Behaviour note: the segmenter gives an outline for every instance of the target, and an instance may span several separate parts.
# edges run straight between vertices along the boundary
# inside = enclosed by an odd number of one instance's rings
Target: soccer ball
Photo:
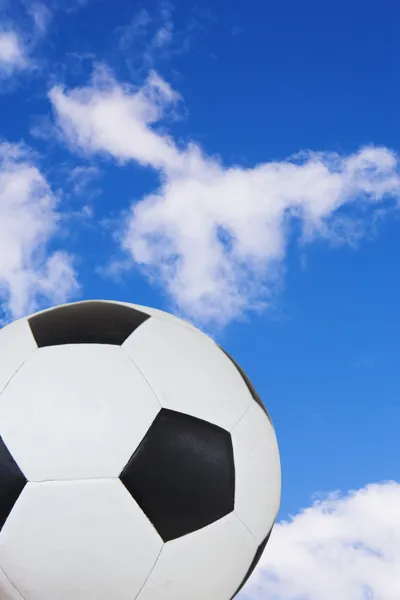
[[[16,321],[0,330],[0,599],[7,600],[226,600],[234,597],[252,572],[265,548],[279,509],[281,488],[280,460],[275,431],[264,406],[241,368],[209,337],[185,321],[161,311],[136,305],[105,301],[88,301],[62,305]]]

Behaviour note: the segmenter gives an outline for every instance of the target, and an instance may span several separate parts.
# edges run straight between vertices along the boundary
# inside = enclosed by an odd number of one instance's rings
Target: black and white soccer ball
[[[16,321],[0,331],[0,600],[228,600],[236,595],[256,565],[267,542],[279,509],[281,489],[281,469],[276,434],[267,412],[243,371],[213,340],[188,323],[162,311],[136,305],[104,301],[88,301],[63,305]]]

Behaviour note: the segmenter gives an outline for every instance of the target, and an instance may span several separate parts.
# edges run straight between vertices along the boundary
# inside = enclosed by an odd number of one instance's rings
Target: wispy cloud
[[[313,505],[287,521],[282,521],[275,526],[268,545],[256,571],[239,597],[243,600],[263,600],[267,598],[275,600],[339,600],[398,600],[400,587],[400,523],[398,506],[400,502],[400,484],[396,482],[377,483],[348,494],[333,494],[322,500],[316,501]]]
[[[12,75],[14,72],[23,70],[29,68],[31,64],[26,51],[25,45],[21,37],[12,29],[0,31],[0,76],[4,77]]]
[[[61,0],[32,1],[28,0],[15,0],[8,4],[0,17],[0,77],[4,80],[24,71],[44,72],[47,60],[40,56],[40,45],[47,33],[54,17],[58,12],[71,13],[85,6],[90,2],[101,0],[72,0],[68,3]],[[8,85],[5,89],[10,89],[10,80]]]
[[[41,36],[45,34],[47,30],[53,15],[49,7],[42,3],[36,2],[37,3],[32,3],[27,6],[28,13],[29,13],[33,21],[35,31],[38,36]]]
[[[44,0],[46,2],[36,3],[46,7],[49,11],[53,13],[57,11],[67,13],[73,13],[81,9],[87,7],[90,3],[94,4],[96,2],[101,2],[102,0]],[[22,0],[24,4],[26,4],[29,8],[30,0]]]
[[[68,181],[72,187],[73,194],[77,196],[85,193],[87,198],[88,192],[88,187],[101,175],[100,169],[94,166],[79,166],[73,168],[70,172],[68,177]],[[93,193],[97,193],[93,190],[90,191],[90,197]]]
[[[158,10],[151,14],[144,8],[140,8],[134,15],[130,23],[117,29],[116,34],[120,50],[124,53],[128,67],[135,75],[156,67],[157,63],[168,61],[173,57],[186,52],[190,49],[193,38],[200,28],[200,17],[193,16],[188,23],[180,27],[176,27],[174,17],[174,7],[172,3],[165,1],[158,4]]]
[[[119,39],[119,46],[121,50],[129,50],[132,46],[134,44],[148,34],[148,29],[152,21],[147,10],[141,8],[134,16],[129,24],[117,29],[117,35]]]
[[[0,294],[4,303],[2,307],[4,311],[2,318],[17,317],[36,308],[41,302],[50,303],[63,301],[78,290],[78,286],[71,256],[62,251],[49,251],[47,246],[57,232],[61,214],[57,210],[57,200],[44,177],[35,164],[33,155],[24,147],[3,142],[0,146]]]
[[[48,7],[38,1],[25,5],[25,18],[15,22],[9,19],[3,22],[0,21],[0,76],[3,78],[10,77],[18,72],[36,69],[36,64],[32,56],[37,45],[46,33],[52,14]]]
[[[120,237],[121,246],[152,280],[162,285],[181,313],[203,323],[223,325],[249,309],[265,307],[271,299],[284,259],[287,240],[294,221],[302,226],[301,242],[310,241],[317,236],[342,242],[359,238],[365,228],[365,216],[380,208],[386,198],[400,196],[400,184],[398,156],[388,148],[364,147],[351,155],[341,156],[335,153],[307,152],[283,161],[262,163],[250,168],[224,164],[218,157],[206,155],[197,143],[180,146],[161,127],[170,113],[175,111],[179,97],[170,86],[153,71],[140,89],[121,84],[102,68],[94,76],[89,86],[72,90],[56,87],[51,90],[50,96],[58,126],[72,149],[87,153],[108,155],[120,161],[132,160],[156,170],[160,177],[160,188],[132,206]],[[356,227],[343,210],[349,204],[361,210]]]

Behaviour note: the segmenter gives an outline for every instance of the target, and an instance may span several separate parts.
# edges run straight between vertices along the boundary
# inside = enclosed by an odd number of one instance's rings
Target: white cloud
[[[52,18],[52,12],[48,6],[40,2],[23,2],[21,7],[29,18],[18,19],[18,22],[5,21],[0,24],[0,77],[5,78],[14,75],[18,72],[29,70],[38,70],[39,64],[33,56],[36,48],[48,30],[49,24]]]
[[[310,241],[317,235],[344,241],[360,238],[363,228],[358,221],[357,228],[341,209],[349,204],[364,211],[374,212],[388,196],[399,197],[400,184],[398,157],[387,148],[365,147],[346,157],[333,153],[306,152],[284,161],[261,163],[252,168],[225,165],[216,157],[205,155],[197,143],[181,147],[160,128],[170,110],[174,111],[179,96],[153,71],[141,89],[119,84],[105,69],[96,72],[89,86],[68,91],[60,87],[52,88],[50,95],[58,125],[71,147],[90,154],[96,153],[107,154],[120,161],[132,160],[159,171],[160,188],[133,205],[120,238],[121,246],[146,272],[152,279],[163,285],[181,313],[202,323],[224,324],[251,308],[259,308],[269,301],[283,261],[291,223],[296,220],[302,224],[302,241]]]
[[[30,64],[29,60],[27,56],[23,40],[21,38],[17,33],[11,30],[0,31],[0,76],[10,76],[13,72],[29,68]]]
[[[371,484],[364,488],[346,495],[334,494],[308,508],[294,517],[290,521],[277,523],[258,567],[239,596],[243,600],[339,600],[398,600],[400,593],[400,484],[395,481],[379,484]]]
[[[71,258],[67,253],[60,251],[48,252],[47,247],[58,228],[60,215],[57,211],[57,202],[47,182],[34,163],[27,150],[19,146],[1,142],[0,147],[0,293],[5,318],[20,316],[35,309],[41,301],[52,302],[63,302],[78,289]]]
[[[109,152],[120,160],[124,161],[133,159],[141,164],[161,168],[179,160],[179,154],[172,140],[158,134],[150,126],[160,120],[165,106],[176,100],[177,96],[168,85],[155,73],[151,73],[145,85],[137,91],[130,87],[125,88],[114,85],[114,81],[106,69],[98,68],[95,73],[91,87],[74,90],[68,93],[61,87],[54,87],[50,92],[50,98],[57,113],[58,122],[71,147],[90,153],[101,152]]]

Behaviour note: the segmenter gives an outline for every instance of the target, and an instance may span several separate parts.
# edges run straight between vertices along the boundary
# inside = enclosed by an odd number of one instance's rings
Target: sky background
[[[188,319],[215,338],[246,370],[269,410],[277,432],[282,461],[283,489],[280,516],[259,566],[239,597],[244,600],[398,600],[400,592],[399,371],[400,339],[398,259],[400,255],[399,82],[399,5],[395,0],[336,2],[188,1],[138,3],[126,0],[98,0],[30,2],[0,0],[0,309],[3,322],[62,301],[92,298],[123,300],[164,309]]]

